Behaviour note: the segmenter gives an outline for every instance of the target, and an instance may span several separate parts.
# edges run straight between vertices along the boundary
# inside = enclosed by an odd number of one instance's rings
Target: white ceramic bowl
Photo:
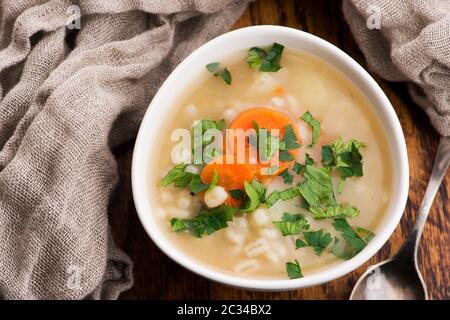
[[[170,75],[161,87],[151,103],[141,125],[135,146],[132,165],[132,184],[134,200],[139,217],[146,231],[161,250],[181,265],[198,274],[218,282],[237,287],[258,290],[286,290],[317,285],[340,277],[359,267],[377,252],[389,238],[399,222],[406,204],[409,182],[409,175],[406,145],[400,124],[392,105],[376,82],[362,67],[349,56],[338,48],[328,42],[310,34],[294,29],[277,26],[254,26],[233,31],[216,38],[205,44],[188,56]],[[276,41],[289,48],[308,52],[328,62],[342,72],[364,93],[375,109],[387,134],[393,159],[393,169],[394,181],[392,201],[374,239],[358,255],[351,259],[299,279],[291,280],[248,279],[220,272],[196,261],[167,240],[152,214],[152,200],[149,190],[149,181],[155,181],[152,177],[160,172],[151,172],[153,159],[159,155],[152,154],[152,147],[159,138],[158,134],[163,127],[168,115],[177,107],[176,100],[186,85],[193,81],[205,67],[205,62],[216,61],[237,51],[245,50],[252,46],[267,46]]]

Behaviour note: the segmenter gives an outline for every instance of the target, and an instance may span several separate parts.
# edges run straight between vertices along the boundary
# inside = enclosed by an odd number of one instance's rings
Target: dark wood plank
[[[323,285],[311,288],[287,292],[253,292],[223,286],[209,281],[186,270],[169,259],[155,246],[146,234],[137,217],[132,199],[130,175],[133,143],[129,143],[114,151],[118,160],[118,168],[121,178],[120,184],[112,198],[110,212],[110,221],[116,243],[134,260],[135,286],[121,297],[126,299],[347,299],[355,282],[370,264],[384,260],[398,249],[410,230],[427,184],[439,138],[432,128],[426,116],[410,99],[405,85],[401,83],[388,83],[374,76],[394,106],[403,128],[406,137],[409,154],[411,182],[408,204],[404,216],[392,237],[379,253],[363,266],[346,276]],[[343,49],[362,65],[365,66],[364,58],[352,37],[342,15],[340,1],[316,0],[260,0],[251,4],[239,21],[235,24],[235,28],[259,24],[268,24],[283,25],[300,29],[321,37]],[[449,213],[450,176],[448,173],[436,199],[423,235],[420,252],[422,270],[429,288],[430,298],[435,299],[450,299],[449,281],[450,255],[447,246],[450,240],[450,224],[447,218]]]

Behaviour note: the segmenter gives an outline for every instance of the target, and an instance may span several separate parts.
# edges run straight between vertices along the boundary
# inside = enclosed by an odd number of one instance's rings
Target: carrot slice
[[[253,128],[254,123],[256,123],[260,129],[268,129],[266,130],[278,129],[280,133],[280,140],[283,139],[285,132],[285,127],[290,124],[296,136],[298,141],[300,141],[300,137],[298,133],[297,128],[288,116],[284,113],[266,108],[255,108],[243,112],[237,116],[230,126],[230,129],[240,129],[247,130]],[[290,165],[290,162],[280,162],[280,168],[272,175],[277,175]],[[259,160],[258,171],[259,173],[262,168],[267,168],[271,163],[261,163]],[[298,155],[299,149],[287,150],[294,158]]]
[[[254,171],[250,164],[238,164],[235,162],[227,165],[225,156],[221,156],[206,165],[201,172],[200,177],[203,182],[209,184],[212,182],[215,169],[218,174],[218,181],[217,185],[221,186],[228,191],[230,190],[237,189],[244,190],[244,181],[251,183],[254,177]],[[234,198],[229,195],[226,201],[226,204],[234,207],[240,207],[240,201]]]

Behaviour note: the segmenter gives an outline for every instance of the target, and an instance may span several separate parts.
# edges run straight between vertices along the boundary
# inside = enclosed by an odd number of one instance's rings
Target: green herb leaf
[[[195,122],[193,130],[194,135],[193,142],[194,164],[203,164],[203,158],[202,149],[206,146],[213,142],[215,136],[209,135],[205,135],[206,130],[217,130],[221,131],[225,128],[226,124],[224,119],[222,119],[217,121],[205,119]],[[213,158],[221,154],[212,155],[211,153],[211,158]],[[223,151],[219,149],[220,153]]]
[[[284,183],[289,184],[291,184],[293,181],[293,175],[290,174],[288,169],[287,168],[281,172],[280,175],[283,179]]]
[[[322,158],[322,164],[325,166],[335,166],[336,162],[332,146],[330,145],[324,145],[321,150]]]
[[[177,165],[167,173],[167,174],[161,181],[161,185],[165,187],[166,186],[174,182],[178,179],[183,178],[186,174],[184,171],[185,167],[186,169],[186,164],[181,164]]]
[[[336,169],[340,176],[339,184],[337,190],[340,194],[343,190],[345,179],[349,177],[359,177],[363,176],[363,169],[362,156],[360,150],[365,145],[356,140],[352,139],[345,145],[341,137],[330,145],[326,145],[322,147],[322,164],[325,166]]]
[[[264,201],[265,199],[266,188],[260,183],[256,180],[254,179],[251,184],[246,181],[244,181],[244,185],[245,191],[247,195],[247,198],[242,207],[241,210],[246,212],[253,211],[258,207],[260,203]]]
[[[306,112],[302,115],[301,119],[307,123],[312,127],[312,142],[307,146],[310,148],[314,147],[318,140],[320,135],[321,126],[319,121],[316,120],[308,110],[307,112]]]
[[[368,243],[369,242],[375,237],[375,233],[374,233],[371,231],[362,227],[356,227],[356,232],[364,241]]]
[[[345,204],[340,204],[323,207],[309,207],[310,212],[311,212],[314,219],[335,218],[349,218],[357,216],[361,212],[357,208],[353,207],[348,204],[344,203]]]
[[[260,48],[256,47],[252,47],[248,52],[247,62],[251,68],[257,69],[261,72],[276,72],[281,68],[280,63],[281,56],[284,49],[283,45],[276,43],[274,43],[270,51],[268,52]]]
[[[320,256],[325,249],[331,242],[332,241],[331,234],[328,232],[324,234],[322,229],[317,231],[313,231],[303,232],[303,233],[307,246],[312,247],[317,256]]]
[[[179,231],[187,231],[192,235],[197,237],[201,237],[206,234],[210,235],[215,232],[228,226],[228,222],[231,221],[236,210],[234,208],[227,206],[223,205],[203,212],[199,215],[192,219],[184,219],[172,218],[170,221],[172,231],[176,232]]]
[[[265,50],[262,49],[257,47],[252,47],[248,52],[248,54],[247,61],[250,67],[255,69],[259,69],[263,63],[263,59],[265,58],[267,54],[266,54]]]
[[[296,259],[294,262],[287,262],[286,265],[286,270],[289,278],[292,279],[302,278],[303,276],[299,263]]]
[[[219,71],[220,63],[216,62],[208,64],[207,63],[206,67],[208,71],[214,74]]]
[[[195,194],[197,194],[204,191],[208,188],[208,185],[204,183],[203,182],[198,174],[192,174],[192,176],[189,185],[190,190]]]
[[[220,63],[216,62],[215,62],[207,65],[206,66],[207,70],[212,73],[215,77],[219,77],[223,79],[226,84],[231,85],[232,81],[232,79],[231,74],[227,68],[221,69],[220,68]]]
[[[299,185],[299,192],[310,207],[319,207],[324,204],[329,206],[336,205],[336,200],[334,194],[333,187],[330,175],[323,170],[307,164],[304,174],[306,180]]]
[[[297,162],[295,162],[293,167],[292,170],[297,174],[298,174],[302,173],[305,167],[305,166]]]
[[[358,253],[346,243],[341,242],[337,237],[335,237],[333,246],[331,248],[331,253],[339,258],[344,260],[348,260],[355,256]]]
[[[211,182],[207,190],[206,191],[206,192],[210,191],[217,185],[219,178],[218,172],[215,168],[213,172],[213,177]]]
[[[289,162],[295,160],[295,158],[286,150],[280,150],[279,155],[279,160],[283,162]]]
[[[298,196],[299,196],[299,191],[297,187],[293,187],[281,191],[277,191],[277,190],[273,191],[267,198],[266,196],[265,203],[267,207],[269,207],[273,206],[278,200],[286,200],[294,198]]]
[[[283,236],[292,235],[298,235],[301,231],[309,229],[309,224],[302,214],[290,214],[285,212],[282,217],[282,221],[273,221],[273,224],[279,229]]]
[[[358,253],[367,245],[367,242],[362,239],[353,229],[344,218],[339,218],[334,220],[333,224],[332,224],[336,231],[341,232],[341,233],[343,237],[350,246]]]
[[[296,244],[295,242],[296,248],[297,249],[307,247],[308,247],[308,244],[304,241],[301,239],[296,239]]]
[[[282,53],[284,49],[284,46],[280,44],[276,43],[274,43],[271,49],[263,59],[263,61],[260,67],[259,66],[259,71],[264,72],[275,72],[281,69],[280,62]]]
[[[237,200],[242,201],[246,198],[246,193],[243,191],[239,189],[232,189],[227,192],[231,195],[231,197]]]
[[[300,144],[299,143],[296,135],[291,125],[289,124],[284,127],[285,131],[284,130],[284,135],[282,141],[284,143],[283,147],[287,150],[297,149],[300,148]]]

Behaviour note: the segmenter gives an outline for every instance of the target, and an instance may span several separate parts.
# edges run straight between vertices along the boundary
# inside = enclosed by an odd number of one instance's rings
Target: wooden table
[[[133,142],[116,149],[121,182],[112,199],[110,214],[110,220],[115,241],[134,261],[134,271],[135,283],[133,288],[121,296],[126,299],[348,299],[353,285],[369,264],[367,263],[350,274],[320,286],[288,292],[255,292],[236,289],[217,284],[194,274],[173,262],[153,244],[145,232],[139,221],[133,204],[130,177]],[[410,229],[424,193],[431,170],[439,138],[431,126],[427,117],[409,98],[405,84],[399,83],[389,83],[372,74],[393,104],[405,133],[409,155],[410,167],[410,186],[409,199],[404,216],[395,232],[383,248],[370,260],[371,264],[381,261],[394,254],[404,240]],[[363,66],[366,65],[362,54],[356,44],[342,15],[340,1],[316,0],[260,0],[251,4],[233,28],[239,28],[252,25],[265,24],[283,25],[303,30],[318,36],[334,44],[345,51]],[[450,299],[449,273],[450,267],[450,256],[448,248],[450,241],[449,205],[450,175],[448,174],[438,194],[426,225],[421,243],[420,256],[420,264],[432,299]]]

